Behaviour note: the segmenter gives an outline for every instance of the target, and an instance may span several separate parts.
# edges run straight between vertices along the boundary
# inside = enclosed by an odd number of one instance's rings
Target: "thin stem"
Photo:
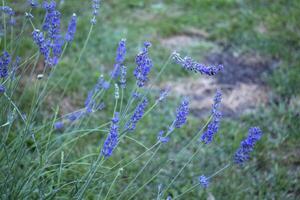
[[[118,172],[117,173],[117,174],[114,179],[110,186],[108,191],[104,199],[105,200],[106,200],[114,184],[119,176],[120,176],[121,172],[121,167]]]
[[[160,148],[161,142],[155,151],[145,164],[142,168],[137,174],[134,178],[134,179],[130,181],[130,182],[120,195],[118,198],[118,199],[122,199],[121,198],[126,191],[133,183],[139,176],[144,170],[152,160]]]
[[[155,175],[144,184],[130,197],[129,196],[129,200],[135,197],[136,193],[137,194],[147,185],[157,177],[161,171],[160,169]]]
[[[176,175],[168,185],[166,188],[164,193],[167,192],[167,191],[174,182],[182,172],[185,168],[193,159],[197,154],[200,149],[200,147],[198,147],[198,148],[195,152],[190,158],[179,171]]]
[[[193,186],[181,194],[173,198],[174,200],[179,198],[186,194],[187,193],[193,190],[200,185],[198,182],[197,184]]]

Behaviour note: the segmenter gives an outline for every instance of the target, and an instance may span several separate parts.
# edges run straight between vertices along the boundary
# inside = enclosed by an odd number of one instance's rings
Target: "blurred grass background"
[[[144,40],[152,41],[151,56],[154,61],[153,78],[172,51],[161,41],[175,36],[200,37],[200,42],[192,45],[178,44],[180,52],[191,56],[197,60],[201,60],[217,48],[218,52],[225,54],[229,52],[237,56],[242,55],[257,54],[277,64],[261,77],[269,89],[267,104],[256,108],[255,112],[232,118],[225,118],[214,144],[204,148],[187,168],[168,192],[172,196],[178,195],[197,182],[197,176],[201,174],[211,174],[226,164],[229,160],[250,126],[260,126],[266,135],[258,145],[249,164],[242,168],[233,167],[213,179],[210,187],[206,192],[200,188],[187,194],[183,199],[203,199],[207,198],[224,199],[296,199],[300,198],[300,90],[300,2],[296,0],[219,0],[215,1],[207,0],[144,0],[111,0],[102,2],[99,17],[83,57],[74,74],[71,84],[67,86],[66,93],[62,100],[58,98],[65,86],[63,82],[51,92],[51,98],[44,103],[51,112],[59,102],[60,114],[65,114],[83,106],[84,100],[89,90],[96,82],[100,74],[109,74],[113,67],[116,47],[121,38],[126,38],[128,52],[126,62],[131,71],[135,68],[134,59]],[[56,72],[52,84],[56,83],[60,76],[67,74],[75,63],[75,59],[82,47],[90,27],[91,1],[66,0],[61,2],[60,7],[66,28],[69,17],[75,12],[79,19],[75,40],[69,47]],[[138,187],[150,179],[155,171],[154,166],[160,166],[164,157],[172,158],[195,133],[195,129],[204,125],[205,120],[192,115],[189,122],[184,129],[172,135],[171,142],[164,147],[150,169],[139,178],[134,186]],[[175,102],[167,100],[169,106],[161,106],[155,110],[156,114],[143,119],[133,137],[148,146],[156,140],[156,133],[169,122],[179,98]],[[165,167],[165,172],[138,194],[137,199],[153,199],[160,183],[166,186],[174,175],[194,152],[196,147],[191,147],[176,161]],[[70,158],[94,152],[104,138],[96,135],[77,142],[74,152],[70,152]],[[109,163],[112,167],[121,159],[133,159],[137,152],[141,151],[141,147],[133,145],[128,141],[121,144]],[[160,81],[174,81],[191,75],[175,65],[170,65]],[[134,177],[143,161],[124,170],[113,191],[120,191],[126,186],[128,177]],[[22,45],[17,53],[25,57],[27,48],[34,48],[29,37]],[[93,199],[100,189],[96,187],[89,190],[88,197]],[[11,2],[11,7],[17,6],[21,14],[26,8]],[[30,87],[23,99],[31,97]],[[35,17],[34,22],[38,25],[40,18]],[[106,111],[111,110],[112,105],[108,104]],[[106,121],[112,116],[105,116]],[[107,182],[115,177],[108,177]],[[131,85],[135,81],[130,78]],[[97,124],[96,117],[92,121]],[[44,13],[32,12],[37,15]],[[68,173],[64,177],[68,180]]]

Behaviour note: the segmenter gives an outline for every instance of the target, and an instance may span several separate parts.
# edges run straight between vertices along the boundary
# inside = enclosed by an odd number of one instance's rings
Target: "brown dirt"
[[[228,51],[222,50],[222,47],[218,47],[219,53],[210,53],[205,56],[204,57],[203,63],[217,64],[221,64],[225,67],[223,71],[214,77],[210,77],[199,75],[197,79],[193,78],[186,78],[172,82],[167,82],[162,84],[162,87],[169,87],[173,89],[173,94],[189,96],[191,101],[191,106],[193,114],[197,116],[205,116],[210,113],[211,106],[216,89],[221,89],[223,93],[222,107],[223,113],[226,116],[234,117],[253,110],[259,105],[263,105],[268,103],[268,98],[270,91],[264,81],[263,76],[266,75],[276,66],[277,62],[269,58],[260,55],[256,53],[249,53],[240,55]],[[178,49],[191,47],[197,42],[206,40],[207,36],[204,31],[194,30],[187,34],[178,35],[161,40],[163,45],[167,48]]]

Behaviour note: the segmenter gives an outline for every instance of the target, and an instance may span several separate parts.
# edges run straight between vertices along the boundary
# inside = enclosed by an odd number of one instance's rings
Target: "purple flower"
[[[181,55],[175,52],[172,56],[173,56],[173,61],[174,59],[176,63],[181,65],[184,69],[189,70],[210,76],[217,74],[217,73],[223,69],[223,67],[222,65],[214,66],[206,66],[195,61],[191,58],[189,57],[185,57],[183,58],[179,56]]]
[[[200,176],[199,177],[199,181],[200,185],[204,188],[207,188],[209,185],[209,180],[206,176],[202,175]]]
[[[8,75],[8,66],[11,61],[11,57],[8,52],[4,51],[0,57],[0,78],[6,78]]]
[[[189,113],[189,100],[186,98],[184,98],[181,103],[179,107],[178,106],[177,111],[176,118],[174,124],[175,128],[180,128],[185,124],[187,120],[187,116]]]
[[[45,20],[43,25],[43,29],[44,31],[48,31],[48,36],[52,39],[56,38],[59,34],[60,36],[60,25],[61,23],[60,18],[61,18],[61,14],[60,12],[56,10],[56,3],[55,1],[52,1],[48,2],[44,2],[43,6],[47,13],[46,14]]]
[[[141,94],[137,92],[133,92],[132,95],[133,98],[135,99],[139,99],[141,96]]]
[[[126,51],[126,40],[124,39],[122,39],[119,43],[116,54],[114,69],[111,75],[113,77],[111,78],[117,79],[119,75],[121,66],[125,59]]]
[[[119,118],[119,114],[120,113],[116,112],[113,117],[110,129],[110,132],[104,143],[102,150],[102,154],[103,154],[105,158],[107,158],[111,156],[118,143],[118,128]]]
[[[167,143],[168,142],[170,138],[165,136],[166,137],[163,136],[164,132],[165,131],[160,131],[158,134],[158,135],[157,139],[161,142],[163,143]]]
[[[69,42],[73,41],[76,30],[77,22],[77,17],[75,13],[72,16],[68,26],[68,28],[65,38],[66,41]]]
[[[85,112],[83,111],[78,111],[74,112],[68,115],[68,119],[72,122],[73,122],[79,119],[85,115]]]
[[[39,4],[38,4],[37,0],[28,0],[28,2],[32,8],[34,8],[38,7]]]
[[[243,164],[250,159],[250,154],[253,150],[256,142],[261,138],[263,134],[259,127],[253,127],[249,129],[248,135],[246,139],[242,141],[239,148],[236,152],[234,156],[234,162],[237,164],[241,165]]]
[[[38,46],[41,54],[44,55],[45,59],[47,60],[49,58],[50,54],[50,41],[49,39],[45,39],[44,34],[39,30],[37,29],[32,32],[32,36],[34,41]]]
[[[221,113],[219,110],[220,105],[222,97],[222,95],[221,91],[218,90],[214,98],[214,103],[212,107],[212,120],[209,124],[206,131],[203,134],[200,139],[200,140],[206,144],[208,144],[212,142],[214,135],[218,132],[220,120],[221,118]]]
[[[62,130],[64,127],[64,123],[61,121],[57,121],[59,122],[54,123],[54,129],[57,130]]]
[[[91,20],[91,22],[92,24],[96,24],[96,17],[98,14],[100,6],[101,1],[99,0],[92,0],[92,4],[93,12],[92,14],[93,16]]]
[[[0,94],[5,92],[6,89],[4,85],[0,84]]]
[[[128,130],[132,130],[131,131],[135,129],[136,127],[137,122],[143,117],[145,111],[145,107],[146,108],[148,104],[148,100],[146,99],[144,99],[136,108],[133,115],[132,116],[126,125],[126,128],[127,126]]]
[[[0,6],[0,11],[1,11],[10,16],[14,16],[15,15],[15,11],[11,8],[8,6]]]
[[[138,87],[142,87],[147,83],[148,79],[148,74],[149,74],[152,67],[153,66],[152,61],[149,56],[148,53],[148,49],[151,45],[151,43],[149,42],[145,42],[144,45],[143,51],[136,56],[135,63],[136,61],[137,66],[134,71],[134,75],[136,78]]]
[[[108,90],[110,86],[110,83],[109,82],[104,80],[103,75],[101,75],[98,79],[97,83],[94,88],[95,92],[97,92],[101,89]]]
[[[127,67],[123,65],[122,64],[121,71],[120,86],[122,89],[125,89],[126,85],[126,79],[127,71]]]

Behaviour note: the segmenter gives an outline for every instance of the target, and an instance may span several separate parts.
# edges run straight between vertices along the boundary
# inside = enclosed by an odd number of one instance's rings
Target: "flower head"
[[[207,188],[209,185],[209,180],[206,176],[202,175],[200,176],[199,177],[199,181],[200,185],[204,188]]]
[[[0,78],[6,78],[8,75],[8,66],[11,61],[11,57],[8,52],[4,51],[0,57]]]
[[[175,128],[180,128],[186,123],[188,114],[189,114],[189,102],[188,98],[184,98],[181,103],[177,109],[176,119],[175,120],[174,124]]]
[[[118,128],[119,118],[119,114],[117,111],[114,115],[114,118],[113,116],[112,121],[109,134],[105,141],[102,149],[102,153],[106,159],[112,155],[113,151],[116,147],[118,143]]]
[[[248,135],[246,139],[242,141],[239,148],[236,152],[234,156],[234,162],[237,164],[241,165],[243,164],[250,159],[250,153],[253,151],[255,143],[261,138],[263,134],[259,127],[253,127],[249,129]]]
[[[148,100],[146,99],[144,99],[136,108],[133,115],[132,116],[126,126],[127,126],[128,129],[132,131],[133,130],[136,128],[136,125],[139,120],[143,117],[145,111],[145,107],[146,108],[148,104]]]
[[[114,69],[111,75],[113,77],[111,78],[117,79],[119,75],[120,71],[120,69],[125,59],[126,51],[126,40],[124,39],[122,39],[119,43],[116,54]]]
[[[203,133],[200,139],[200,140],[206,144],[208,144],[212,142],[213,138],[214,135],[218,132],[220,120],[221,118],[221,113],[219,110],[220,105],[222,97],[222,94],[220,90],[218,90],[214,98],[214,102],[212,108],[212,120],[209,124],[206,131]]]
[[[167,143],[168,142],[170,138],[166,136],[163,136],[164,132],[165,131],[160,131],[158,134],[157,139],[162,143]]]
[[[137,55],[135,61],[137,65],[134,71],[134,75],[136,78],[138,87],[142,87],[147,83],[148,79],[148,74],[149,74],[152,67],[153,66],[152,61],[149,56],[148,53],[148,49],[151,45],[151,43],[149,42],[145,42],[144,45],[143,51]]]
[[[15,15],[15,11],[11,8],[8,6],[0,6],[0,11],[1,11],[10,16],[14,16]]]
[[[216,74],[223,69],[223,67],[222,65],[214,66],[206,66],[193,60],[192,58],[188,57],[186,57],[182,58],[179,53],[175,52],[174,52],[172,56],[173,59],[176,63],[181,65],[184,69],[193,71],[198,73],[205,74],[209,76],[215,75]]]
[[[92,0],[92,4],[93,14],[92,12],[93,18],[92,16],[91,22],[92,24],[96,24],[96,17],[98,14],[100,6],[101,0]]]
[[[45,59],[48,59],[50,55],[50,41],[49,39],[45,39],[43,32],[41,32],[41,31],[37,29],[32,32],[33,41],[38,45],[38,46],[41,54],[44,55]]]
[[[69,42],[73,41],[76,30],[77,22],[77,17],[75,13],[72,16],[68,26],[68,28],[65,38],[66,41]]]
[[[35,8],[39,6],[37,5],[39,5],[37,0],[28,0],[28,2],[32,8]]]
[[[62,130],[64,127],[64,123],[61,121],[57,121],[59,122],[54,123],[54,129],[57,130]]]

